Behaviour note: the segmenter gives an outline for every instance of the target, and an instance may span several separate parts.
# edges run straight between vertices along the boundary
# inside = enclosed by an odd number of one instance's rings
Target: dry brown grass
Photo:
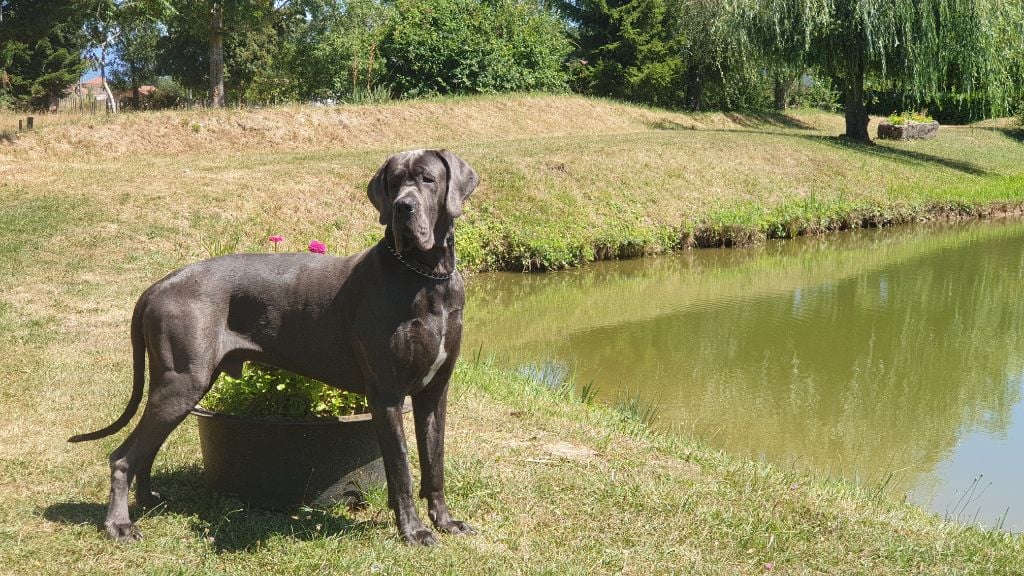
[[[14,146],[9,145],[7,150],[29,154],[102,153],[116,155],[135,154],[193,154],[199,152],[294,150],[414,148],[483,139],[633,132],[649,130],[652,124],[662,122],[689,128],[726,126],[732,124],[721,115],[704,115],[700,121],[684,116],[576,97],[544,96],[524,96],[511,99],[497,97],[477,99],[468,104],[458,99],[398,103],[386,105],[329,107],[286,106],[255,110],[209,110],[148,112],[113,116],[43,117],[34,133],[22,133]],[[4,125],[16,119],[11,117],[3,119]]]
[[[575,96],[522,95],[398,102],[384,105],[327,107],[285,106],[256,109],[237,109],[145,112],[114,115],[36,115],[36,131],[19,133],[14,143],[0,144],[0,150],[19,155],[51,154],[172,155],[235,151],[285,151],[347,149],[394,149],[461,144],[481,140],[621,134],[666,130],[734,130],[775,128],[804,128],[838,134],[843,128],[837,116],[808,111],[791,113],[787,117],[757,116],[717,112],[690,114],[676,113]],[[0,129],[16,129],[18,114],[0,113]]]

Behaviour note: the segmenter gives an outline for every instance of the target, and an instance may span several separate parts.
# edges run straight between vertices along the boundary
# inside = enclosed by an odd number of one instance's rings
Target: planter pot
[[[245,418],[211,412],[197,407],[192,412],[197,418],[206,480],[213,491],[232,494],[254,506],[274,508],[290,508],[306,504],[329,505],[360,502],[365,489],[375,486],[383,486],[386,481],[379,445],[370,414],[363,414],[334,419]]]
[[[907,140],[912,139],[927,139],[934,138],[937,134],[939,128],[939,124],[936,120],[932,122],[922,123],[913,122],[901,125],[895,125],[887,122],[883,122],[878,125],[877,132],[877,138],[882,139]]]

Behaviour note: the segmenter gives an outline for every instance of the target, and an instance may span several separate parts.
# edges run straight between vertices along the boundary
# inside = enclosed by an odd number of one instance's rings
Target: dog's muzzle
[[[412,245],[420,251],[429,251],[434,247],[433,236],[433,226],[423,204],[418,200],[414,194],[399,195],[392,206],[394,239],[395,248],[400,254]]]

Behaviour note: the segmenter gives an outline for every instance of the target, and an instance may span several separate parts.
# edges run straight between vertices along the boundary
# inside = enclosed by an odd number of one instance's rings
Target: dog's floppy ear
[[[391,204],[388,198],[388,182],[387,175],[391,163],[394,156],[391,156],[379,169],[376,174],[370,181],[367,188],[367,196],[380,214],[379,219],[380,224],[387,225],[392,222]]]
[[[445,164],[448,171],[448,187],[446,200],[447,210],[450,216],[454,218],[459,217],[463,211],[462,205],[475,189],[480,181],[476,172],[463,160],[448,150],[438,150],[437,154]]]

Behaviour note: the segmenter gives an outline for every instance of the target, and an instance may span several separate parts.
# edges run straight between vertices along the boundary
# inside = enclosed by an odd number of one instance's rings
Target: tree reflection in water
[[[699,250],[662,258],[595,265],[587,269],[547,275],[489,274],[471,280],[466,330],[467,350],[478,349],[519,365],[574,365],[577,383],[595,383],[600,398],[613,402],[624,388],[658,405],[659,426],[706,440],[727,451],[850,478],[869,486],[884,485],[898,496],[906,492],[943,515],[996,524],[1009,506],[1006,528],[1024,529],[1024,495],[1009,487],[1024,484],[1024,469],[1000,468],[1024,449],[1024,431],[1011,427],[1014,408],[1021,404],[1024,346],[1024,226],[1018,222],[953,225],[859,232],[773,243],[757,249]],[[966,497],[977,474],[985,474],[985,484]]]

